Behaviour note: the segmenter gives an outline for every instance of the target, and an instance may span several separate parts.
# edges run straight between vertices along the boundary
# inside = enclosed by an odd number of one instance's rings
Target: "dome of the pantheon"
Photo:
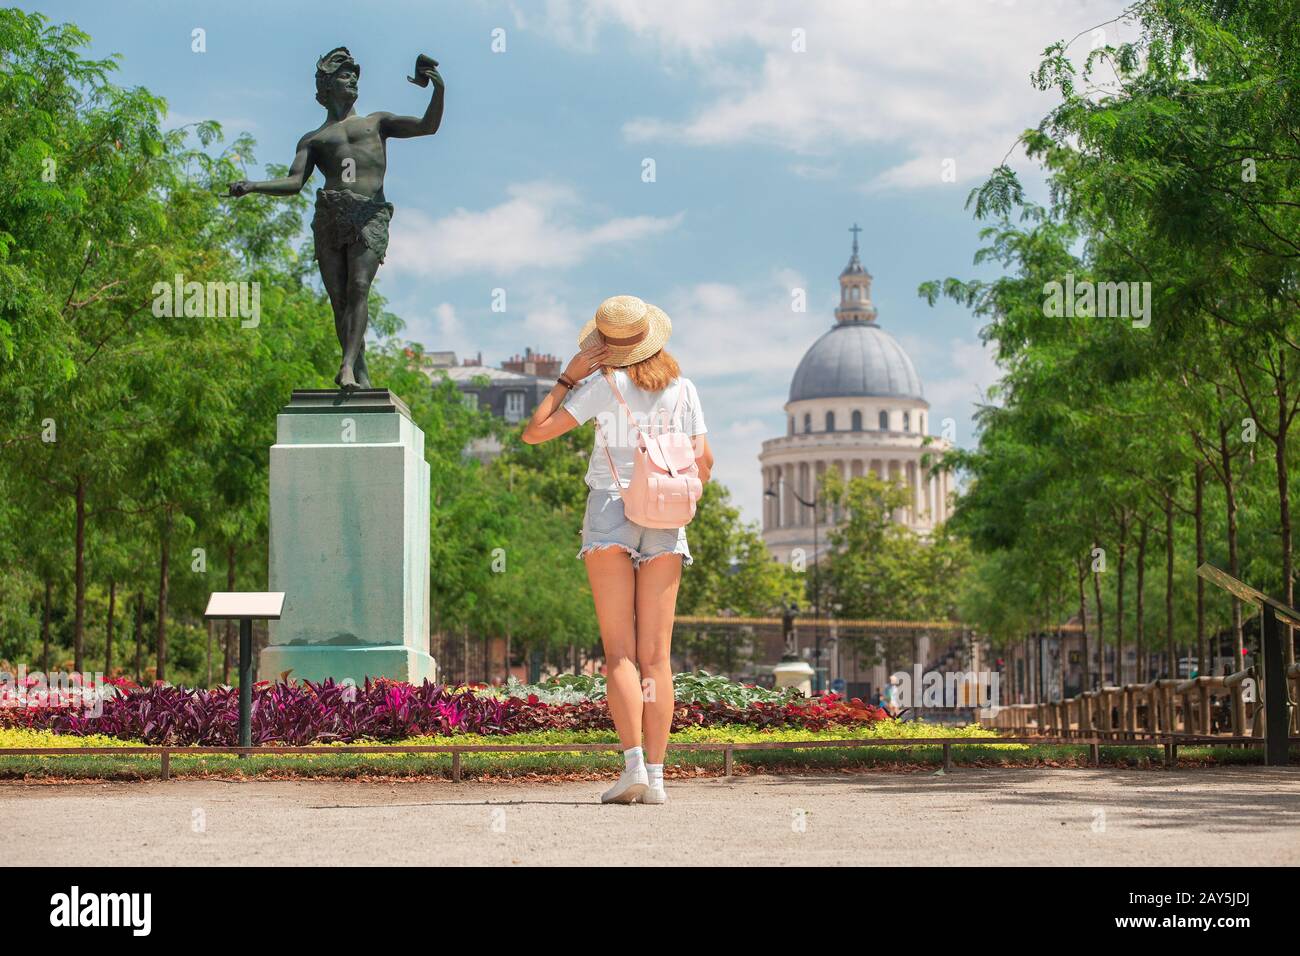
[[[891,397],[923,399],[922,383],[910,358],[895,338],[873,321],[843,320],[816,340],[804,355],[795,372],[790,386],[789,401],[839,397]]]

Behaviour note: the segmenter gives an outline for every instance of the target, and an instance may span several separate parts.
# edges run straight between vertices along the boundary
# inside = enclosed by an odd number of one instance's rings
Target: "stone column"
[[[793,496],[795,488],[795,469],[792,463],[782,465],[784,476],[782,499],[782,527],[787,528],[796,526],[797,522],[795,504]]]
[[[775,508],[776,499],[767,496],[767,489],[776,490],[772,484],[772,467],[767,467],[762,470],[763,480],[763,531],[769,531],[776,527]]]
[[[825,507],[818,499],[821,493],[822,481],[827,465],[825,460],[817,459],[813,464],[811,474],[810,492],[806,500],[817,502],[814,506],[818,508],[817,523],[821,525],[827,524]]]
[[[810,500],[809,495],[811,467],[810,462],[800,462],[799,467],[799,497],[806,501]],[[807,508],[797,502],[799,516],[798,525],[802,527],[808,525],[810,521]]]
[[[906,459],[900,458],[897,463],[898,471],[898,479],[903,490],[906,491],[908,484],[908,463]],[[910,520],[910,507],[905,503],[900,509],[901,521],[907,524]]]
[[[922,468],[919,458],[913,464],[912,484],[911,488],[913,501],[914,523],[919,525],[924,521]]]
[[[776,465],[769,468],[770,480],[769,487],[776,493],[776,497],[768,499],[771,503],[773,528],[780,528],[782,524],[782,499],[783,489],[781,485],[781,477],[782,469],[780,465]]]

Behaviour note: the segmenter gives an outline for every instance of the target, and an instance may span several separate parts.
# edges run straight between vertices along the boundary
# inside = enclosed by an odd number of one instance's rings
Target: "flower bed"
[[[375,741],[328,744],[329,753],[306,755],[261,752],[252,756],[173,752],[169,766],[172,777],[237,779],[344,778],[449,778],[452,774],[451,756],[410,753],[356,753],[355,748]],[[549,730],[503,736],[463,734],[384,741],[384,745],[500,744],[515,745],[613,744],[608,751],[470,752],[461,754],[460,765],[465,778],[546,777],[571,780],[616,775],[623,766],[616,732],[609,730]],[[0,727],[0,779],[158,779],[161,770],[157,755],[76,754],[74,748],[88,746],[113,750],[141,743],[101,735],[77,737],[47,731]],[[768,743],[922,737],[993,738],[997,735],[976,725],[952,727],[886,719],[816,731],[800,728],[762,729],[730,724],[687,728],[673,732],[670,743]],[[736,750],[733,765],[736,772],[787,772],[793,769],[895,768],[942,764],[942,747],[904,744],[853,748]],[[1002,745],[953,748],[955,762],[1000,765],[1084,765],[1088,759],[1087,747],[1049,748]],[[670,749],[666,763],[671,776],[697,776],[723,772],[723,752]],[[7,749],[56,748],[68,752],[48,756],[7,756]],[[1126,750],[1111,758],[1125,760],[1133,756]]]
[[[471,733],[492,737],[551,730],[607,730],[613,727],[604,696],[603,681],[583,688],[543,685],[533,688],[514,685],[505,689],[459,688],[425,682],[418,686],[380,679],[357,686],[332,682],[258,683],[253,690],[252,736],[254,744],[306,745],[316,743],[401,740],[421,736],[437,737]],[[90,717],[81,708],[20,706],[0,709],[0,726],[22,727],[75,736],[99,735],[153,745],[235,746],[238,742],[238,691],[229,687],[201,690],[159,684],[149,688],[119,688],[102,703],[102,713]],[[679,675],[674,683],[687,685],[675,708],[673,729],[738,725],[761,730],[822,730],[875,723],[887,716],[878,708],[832,696],[806,701],[789,695],[745,687],[708,675]],[[562,691],[568,702],[548,703],[543,697]]]

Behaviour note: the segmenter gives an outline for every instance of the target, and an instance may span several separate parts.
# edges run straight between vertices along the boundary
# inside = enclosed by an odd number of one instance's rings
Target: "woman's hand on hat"
[[[609,355],[608,345],[602,344],[581,350],[570,360],[565,370],[565,375],[573,381],[579,381],[596,371],[602,366]]]

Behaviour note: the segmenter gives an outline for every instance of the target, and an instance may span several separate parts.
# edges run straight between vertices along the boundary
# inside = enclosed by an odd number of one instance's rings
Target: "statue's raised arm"
[[[417,58],[414,77],[407,77],[408,81],[424,87],[432,84],[433,89],[429,104],[422,117],[401,116],[390,113],[375,113],[380,119],[380,132],[384,137],[405,138],[436,134],[441,124],[444,106],[445,84],[437,69],[439,63],[426,55],[422,54]]]

